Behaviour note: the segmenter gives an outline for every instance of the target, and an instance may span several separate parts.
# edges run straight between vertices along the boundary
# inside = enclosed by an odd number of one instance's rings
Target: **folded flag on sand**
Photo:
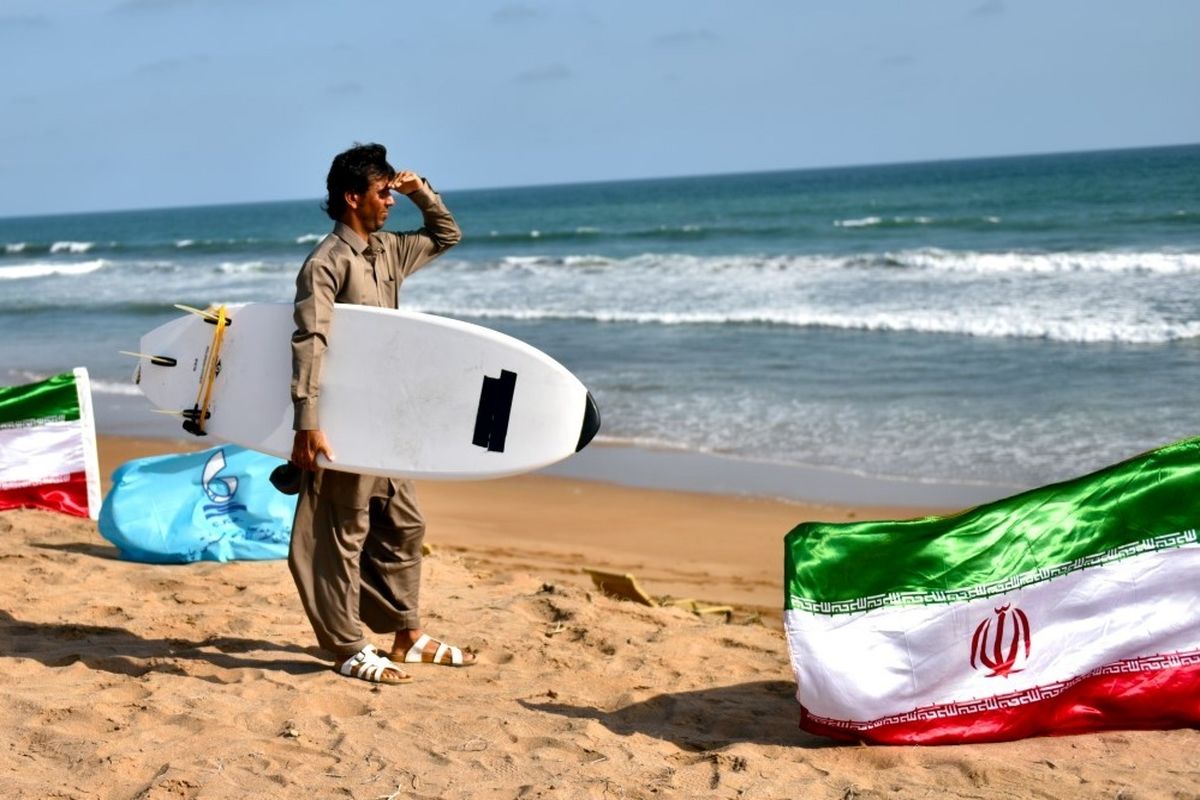
[[[1171,445],[1078,479],[1033,490],[952,516],[905,521],[799,525],[785,538],[786,626],[804,730],[836,738],[894,744],[936,744],[992,741],[1120,728],[1138,729],[1200,726],[1200,479],[1200,437]]]
[[[95,519],[100,509],[100,485],[88,374],[84,367],[36,383],[0,389],[0,510],[19,508],[39,508]]]

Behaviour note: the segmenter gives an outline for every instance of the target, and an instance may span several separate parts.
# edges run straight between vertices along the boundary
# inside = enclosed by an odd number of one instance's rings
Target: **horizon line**
[[[572,186],[600,186],[613,184],[761,175],[794,172],[815,172],[988,161],[1080,155],[1188,148],[1200,146],[1200,141],[1168,144],[1109,147],[1079,150],[1025,152],[996,155],[953,157],[801,167],[790,167],[618,178],[556,181],[542,183],[489,185],[442,189],[439,193],[464,193],[490,191],[513,191]],[[323,198],[319,196],[312,197],[260,199],[174,204],[158,206],[76,210],[9,215],[0,214],[0,221],[43,218],[57,216],[80,216],[176,210],[220,208],[242,206],[297,203],[311,201],[319,204]]]

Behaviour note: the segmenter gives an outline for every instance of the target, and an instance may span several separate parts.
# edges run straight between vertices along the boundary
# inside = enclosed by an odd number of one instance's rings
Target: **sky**
[[[398,0],[3,0],[0,26],[0,217],[319,197],[332,155],[358,141],[382,141],[397,168],[417,170],[442,190],[756,171],[1194,143],[1200,142],[1200,4],[1194,0],[825,0],[643,0],[415,3]]]

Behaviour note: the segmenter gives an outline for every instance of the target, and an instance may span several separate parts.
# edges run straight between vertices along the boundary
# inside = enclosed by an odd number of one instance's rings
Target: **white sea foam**
[[[298,237],[294,240],[298,244],[310,244],[319,242],[325,238],[326,234],[309,233]]]
[[[618,259],[595,255],[541,256],[506,256],[499,263],[505,267],[521,266],[560,267],[583,263],[605,263],[621,269],[642,270],[659,276],[684,271],[700,275],[714,271],[743,270],[760,271],[764,269],[808,272],[814,269],[876,269],[954,272],[984,275],[1007,273],[1019,274],[1086,273],[1130,274],[1145,273],[1167,275],[1200,272],[1200,252],[1164,252],[1078,251],[1057,253],[952,251],[929,248],[875,254],[827,255],[823,254],[698,256],[681,254],[644,254]],[[480,265],[468,262],[455,262],[455,269],[480,270]]]
[[[143,394],[133,383],[121,383],[96,379],[94,375],[89,375],[89,383],[93,393],[113,395],[136,396]],[[52,374],[25,370],[14,370],[0,376],[0,382],[9,385],[18,385],[41,382],[53,376]]]
[[[9,243],[4,246],[6,254],[18,254],[25,251],[27,244],[26,242],[19,242],[15,243]]]
[[[1162,343],[1200,337],[1200,322],[1185,322],[1173,323],[1162,321],[1140,323],[1100,318],[1090,319],[1047,319],[1035,313],[1016,313],[1008,315],[961,315],[950,313],[908,311],[891,313],[879,312],[855,318],[830,314],[781,315],[778,321],[783,324],[888,332],[909,332],[963,335],[976,337],[1037,339],[1081,343],[1119,342],[1145,344]]]
[[[187,248],[196,244],[195,240],[191,239],[182,239],[175,242],[175,246],[178,248]]]
[[[895,216],[886,221],[883,217],[873,216],[854,219],[834,220],[833,226],[843,228],[855,228],[874,227],[891,224],[896,226],[975,223],[981,221],[997,224],[1001,221],[999,217],[991,216],[974,219],[957,219],[941,220],[930,216],[921,215],[912,217],[902,216]]]
[[[63,241],[59,241],[52,244],[49,252],[53,254],[66,253],[80,254],[89,252],[94,246],[95,242]]]
[[[607,266],[621,263],[616,260],[599,255],[583,254],[581,255],[551,256],[506,256],[501,259],[500,264],[501,268],[528,268],[543,267],[547,268]],[[440,266],[471,271],[477,270],[478,266],[469,262],[459,262],[447,261]]]
[[[1116,251],[1047,253],[1007,252],[993,253],[924,249],[887,254],[896,265],[931,270],[983,273],[1059,273],[1082,272],[1180,274],[1200,271],[1200,253],[1144,252],[1124,252]]]
[[[97,259],[89,261],[74,263],[64,263],[34,262],[9,266],[0,266],[0,280],[9,280],[38,278],[56,275],[77,276],[94,272],[107,266],[109,262],[103,259]]]
[[[230,275],[273,271],[278,265],[269,263],[261,260],[253,260],[242,262],[222,262],[215,267],[220,273]]]
[[[142,394],[139,388],[131,383],[121,383],[110,381],[98,380],[93,377],[90,381],[91,390],[95,393],[107,395],[126,396],[139,396]]]
[[[876,226],[882,223],[882,218],[874,216],[857,219],[838,220],[833,223],[836,227],[851,228]]]
[[[802,328],[823,328],[880,332],[942,334],[991,338],[1041,339],[1078,343],[1118,342],[1144,344],[1164,343],[1200,337],[1200,322],[1176,322],[1160,321],[1137,322],[1102,318],[1088,319],[1046,318],[1035,309],[1015,311],[1003,315],[943,312],[919,310],[863,312],[859,309],[842,312],[808,309],[755,308],[729,312],[711,311],[642,311],[615,309],[564,309],[466,306],[465,307],[405,306],[443,316],[529,321],[546,320],[583,321],[648,325],[775,325]]]

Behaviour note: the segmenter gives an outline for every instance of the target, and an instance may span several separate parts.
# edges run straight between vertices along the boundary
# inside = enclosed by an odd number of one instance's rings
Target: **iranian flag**
[[[84,367],[37,383],[0,389],[0,510],[16,508],[39,508],[96,519],[101,505],[99,473],[88,374]]]
[[[1040,488],[955,515],[905,521],[799,525],[785,539],[786,626],[803,730],[839,739],[892,744],[936,744],[995,741],[1111,729],[1173,728],[1200,725],[1200,518],[1200,441],[1200,437],[1171,445],[1076,480]]]

